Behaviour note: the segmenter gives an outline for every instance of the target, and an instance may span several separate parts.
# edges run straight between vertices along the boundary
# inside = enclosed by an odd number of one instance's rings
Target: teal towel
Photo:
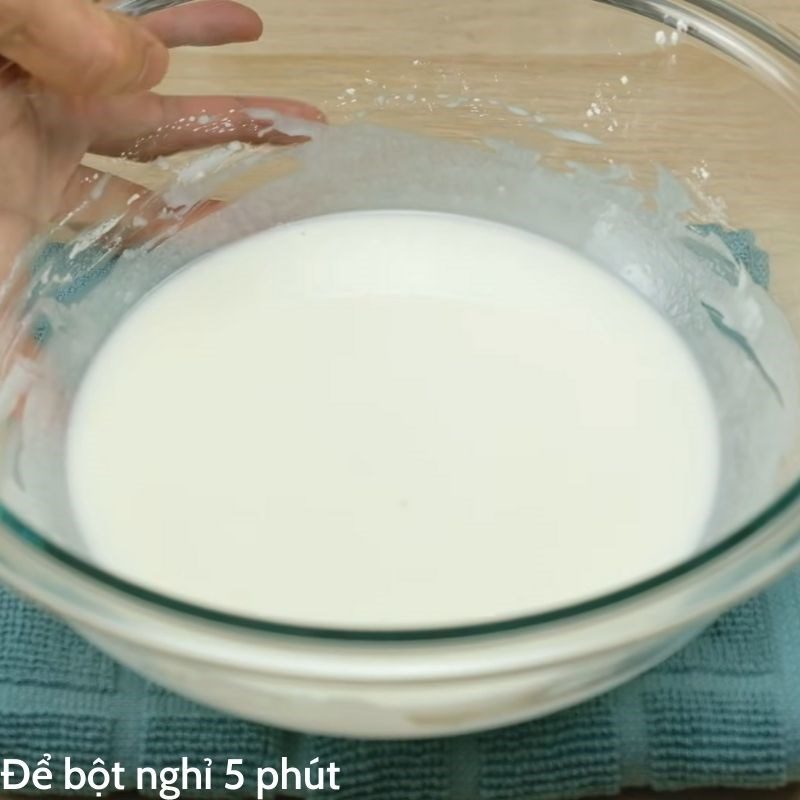
[[[543,719],[497,731],[449,739],[397,743],[345,740],[286,732],[230,718],[166,692],[111,661],[59,622],[0,588],[0,758],[19,758],[33,764],[47,751],[56,765],[67,756],[87,767],[97,757],[122,763],[129,773],[139,766],[166,767],[178,765],[185,755],[200,765],[207,756],[223,768],[228,757],[245,759],[250,790],[236,793],[251,797],[255,768],[279,764],[283,755],[301,769],[314,757],[339,765],[341,792],[315,793],[355,800],[554,800],[616,794],[624,787],[652,787],[661,791],[703,786],[759,788],[778,787],[800,779],[800,616],[800,574],[795,574],[759,597],[730,612],[677,656],[624,687],[576,708]],[[767,285],[769,264],[750,233],[698,227],[701,236],[713,231],[724,240],[736,262],[746,264],[757,283]],[[73,302],[114,266],[94,261],[71,282],[58,281],[56,290],[60,302]],[[49,327],[44,319],[39,332],[46,338]]]
[[[227,758],[244,758],[252,781],[255,767],[279,764],[281,755],[302,768],[315,756],[341,767],[341,791],[315,794],[355,800],[553,800],[615,794],[624,787],[645,786],[666,790],[703,786],[777,787],[800,779],[800,574],[795,574],[765,594],[732,611],[671,660],[624,687],[581,706],[544,719],[488,733],[419,742],[369,742],[295,734],[232,719],[168,693],[115,664],[60,623],[7,592],[0,589],[0,756],[35,762],[47,751],[57,765],[67,754],[87,767],[95,757],[123,763],[129,772],[140,766],[178,766],[183,755],[199,761],[208,756],[223,769]]]

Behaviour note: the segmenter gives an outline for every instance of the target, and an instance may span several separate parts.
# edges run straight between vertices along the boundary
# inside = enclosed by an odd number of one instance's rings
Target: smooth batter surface
[[[151,293],[120,325],[92,364],[76,399],[68,442],[68,476],[74,510],[90,550],[100,565],[151,588],[218,609],[288,622],[361,628],[432,627],[498,619],[550,609],[624,586],[679,561],[697,549],[714,501],[718,470],[719,437],[710,394],[687,348],[661,317],[622,283],[577,254],[531,233],[472,218],[422,212],[384,211],[330,215],[279,227],[211,253]]]

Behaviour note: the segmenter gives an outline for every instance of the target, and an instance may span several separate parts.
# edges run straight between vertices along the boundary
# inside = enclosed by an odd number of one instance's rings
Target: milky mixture
[[[150,240],[125,249],[126,235],[141,225],[136,212],[103,222],[68,245],[68,257],[52,251],[43,261],[32,295],[29,318],[49,334],[48,347],[59,385],[27,378],[23,363],[4,392],[31,392],[18,433],[18,455],[6,480],[5,495],[22,516],[52,532],[53,538],[82,553],[87,545],[74,522],[64,469],[63,414],[91,359],[124,312],[161,281],[206,252],[280,224],[331,213],[381,209],[411,209],[465,215],[515,227],[567,247],[632,288],[673,327],[700,366],[713,401],[721,433],[718,487],[714,507],[697,547],[713,541],[760,509],[773,495],[782,458],[793,442],[797,402],[796,343],[787,323],[765,290],[763,274],[752,275],[732,254],[722,227],[686,225],[686,212],[693,204],[684,186],[665,172],[652,198],[624,184],[629,174],[620,166],[600,170],[574,165],[567,172],[550,169],[532,151],[499,141],[457,143],[402,132],[362,122],[330,127],[276,118],[275,127],[312,140],[294,148],[265,150],[237,144],[221,146],[180,169],[163,194],[174,208],[203,200],[232,178],[263,169],[264,183],[213,215],[184,230],[180,228],[181,209]],[[0,408],[13,408],[13,398],[3,397]],[[121,256],[115,261],[107,254],[115,249]]]

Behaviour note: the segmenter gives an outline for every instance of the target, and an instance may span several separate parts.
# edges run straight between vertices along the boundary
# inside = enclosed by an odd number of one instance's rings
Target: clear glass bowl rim
[[[18,541],[54,560],[74,577],[96,582],[135,601],[139,601],[210,623],[263,633],[310,639],[359,642],[424,642],[458,639],[519,631],[571,620],[598,611],[604,611],[686,577],[715,562],[741,545],[770,535],[769,524],[789,511],[798,527],[794,537],[800,537],[800,476],[766,508],[749,522],[707,549],[674,567],[613,592],[576,604],[541,613],[463,626],[409,630],[352,629],[305,626],[237,615],[182,601],[128,581],[91,564],[48,540],[18,517],[14,512],[0,502],[0,522]],[[679,0],[681,5],[709,13],[738,28],[800,67],[800,41],[787,31],[781,31],[764,19],[726,0]],[[593,0],[664,22],[664,8],[680,8],[669,0]]]

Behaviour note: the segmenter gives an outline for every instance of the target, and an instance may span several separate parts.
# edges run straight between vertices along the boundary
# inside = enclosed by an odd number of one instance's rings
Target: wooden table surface
[[[378,57],[409,56],[425,52],[425,32],[420,30],[417,17],[404,29],[400,7],[404,6],[418,14],[422,5],[432,9],[438,5],[415,0],[329,0],[324,5],[317,0],[247,0],[264,18],[267,30],[263,41],[255,45],[227,47],[212,52],[195,50],[177,53],[167,88],[183,93],[204,91],[209,73],[214,73],[214,90],[247,93],[274,93],[268,76],[276,76],[277,89],[282,94],[293,94],[315,102],[323,102],[322,87],[318,97],[307,97],[308,72],[315,70],[343,91],[348,85],[348,76],[364,76],[368,59]],[[800,0],[743,0],[742,4],[782,25],[800,33]],[[741,199],[751,203],[740,212],[751,222],[769,230],[771,226],[777,231],[773,246],[795,253],[797,241],[780,239],[780,230],[786,227],[757,197]],[[716,790],[663,796],[678,800],[742,800],[746,798],[768,798],[772,800],[800,800],[799,788],[773,792],[742,793]],[[365,31],[360,36],[359,21],[365,15],[375,15],[387,8],[393,9],[393,20],[402,22],[384,41]],[[532,4],[527,0],[491,0],[493,12],[500,5],[505,9],[517,7],[527,12],[534,6],[540,15],[543,28],[547,25],[545,4]],[[489,4],[484,0],[461,0],[465,25],[485,16]],[[512,57],[520,42],[513,29],[509,29],[500,57]],[[654,800],[661,796],[648,792],[632,791],[625,794],[626,800]],[[438,40],[429,44],[439,52],[449,46],[448,40]],[[779,172],[784,165],[766,157],[763,162]],[[800,287],[783,287],[786,292],[795,292],[800,305]],[[341,48],[342,36],[347,38],[348,46]],[[313,40],[307,35],[311,28],[315,31]],[[559,41],[551,30],[550,41]],[[475,29],[476,42],[480,31]]]

